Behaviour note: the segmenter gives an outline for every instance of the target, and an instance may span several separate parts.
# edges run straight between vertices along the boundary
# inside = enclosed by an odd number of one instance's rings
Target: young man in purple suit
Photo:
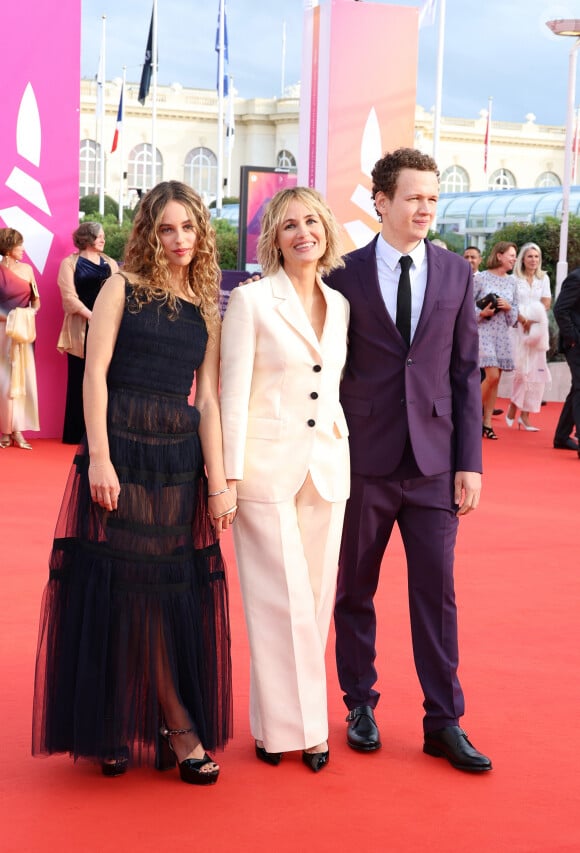
[[[481,488],[481,400],[478,349],[471,270],[467,262],[454,253],[433,246],[425,239],[434,218],[439,194],[439,174],[435,160],[413,149],[400,149],[383,157],[374,166],[372,196],[382,226],[380,234],[367,246],[346,256],[346,268],[332,272],[328,283],[342,293],[350,302],[349,354],[341,388],[341,401],[349,425],[352,477],[342,542],[335,614],[337,665],[348,713],[347,743],[354,749],[371,752],[382,746],[373,711],[377,703],[375,656],[376,617],[373,600],[379,578],[380,565],[395,521],[399,526],[407,558],[409,600],[414,659],[424,696],[424,753],[445,758],[457,769],[479,772],[491,769],[491,760],[475,749],[458,723],[465,707],[458,675],[457,621],[453,574],[454,550],[459,517],[477,509]]]

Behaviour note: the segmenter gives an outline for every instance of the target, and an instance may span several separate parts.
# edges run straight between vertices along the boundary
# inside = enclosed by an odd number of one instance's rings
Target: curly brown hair
[[[73,244],[81,251],[82,251],[93,245],[96,240],[103,229],[103,227],[100,223],[88,221],[82,223],[72,234]]]
[[[14,248],[20,245],[24,242],[23,235],[15,229],[9,228],[2,228],[0,231],[0,255],[5,256],[9,254]]]
[[[199,195],[190,187],[179,181],[167,181],[154,186],[141,200],[125,250],[123,271],[136,276],[131,282],[134,293],[134,302],[138,308],[155,300],[166,303],[175,317],[178,311],[177,298],[170,285],[171,273],[165,252],[159,236],[159,228],[167,203],[175,200],[185,208],[195,228],[197,240],[194,258],[188,267],[188,283],[192,292],[199,300],[200,310],[210,332],[219,324],[218,296],[221,274],[217,259],[215,232],[211,224],[209,212]]]
[[[392,152],[385,154],[383,158],[377,161],[372,171],[372,199],[374,200],[378,192],[383,192],[388,199],[392,200],[395,194],[399,175],[402,169],[410,169],[427,172],[434,172],[439,180],[440,173],[434,159],[416,149],[408,148],[400,148]]]
[[[257,249],[258,259],[265,275],[273,275],[284,263],[280,257],[277,245],[277,232],[286,215],[289,204],[293,201],[298,201],[318,216],[324,228],[326,239],[326,250],[318,262],[318,272],[322,275],[327,274],[333,270],[345,266],[341,256],[340,233],[339,226],[330,208],[319,192],[314,189],[306,187],[294,187],[281,190],[270,200],[263,215]]]

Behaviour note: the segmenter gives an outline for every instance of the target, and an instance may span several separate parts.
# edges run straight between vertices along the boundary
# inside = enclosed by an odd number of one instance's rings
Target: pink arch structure
[[[71,235],[78,222],[81,3],[77,0],[61,0],[57,3],[40,3],[35,0],[20,0],[2,7],[2,28],[4,33],[22,33],[23,39],[4,38],[0,58],[0,78],[2,82],[2,124],[0,136],[0,227],[14,227],[23,234],[27,259],[35,269],[41,297],[41,310],[37,317],[36,360],[42,437],[61,436],[66,382],[66,358],[57,353],[56,343],[62,319],[62,312],[57,282],[59,261],[72,249]]]

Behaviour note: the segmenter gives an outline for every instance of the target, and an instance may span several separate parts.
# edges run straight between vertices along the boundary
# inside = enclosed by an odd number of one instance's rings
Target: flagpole
[[[227,181],[226,179],[227,194],[232,197],[231,182],[231,170],[232,160],[233,140],[234,102],[233,81],[233,77],[228,74],[228,110],[227,131],[228,135],[227,142]]]
[[[446,0],[439,0],[439,14],[438,37],[436,80],[435,110],[433,130],[433,159],[438,162],[440,135],[440,128],[442,108],[442,94],[443,74],[444,52],[445,30]]]
[[[572,184],[576,185],[577,178],[578,156],[578,151],[580,139],[580,107],[577,107],[576,112],[576,120],[574,138],[574,144],[573,148],[574,152],[573,170],[572,179]]]
[[[283,22],[282,41],[282,48],[281,71],[281,96],[284,97],[285,87],[285,76],[286,54],[286,21]]]
[[[223,174],[224,142],[223,138],[224,132],[224,52],[225,48],[224,35],[225,13],[225,0],[219,0],[219,21],[218,44],[219,48],[218,57],[218,113],[217,130],[218,134],[217,177],[216,215],[219,219],[221,215],[223,203]]]
[[[99,155],[99,214],[104,217],[105,203],[104,205],[105,189],[105,163],[104,140],[104,125],[105,103],[106,58],[105,54],[106,46],[106,16],[102,15],[101,47],[99,65],[99,77],[97,85],[97,116]]]
[[[158,56],[157,51],[157,0],[154,0],[153,4],[152,19],[152,118],[151,141],[152,152],[151,169],[151,188],[156,185],[156,159],[157,111],[157,60]]]
[[[119,188],[119,210],[118,221],[121,226],[123,222],[124,196],[124,123],[125,101],[126,73],[126,66],[123,66],[120,115],[119,146],[120,179]]]
[[[492,105],[493,98],[489,95],[488,100],[488,105],[486,129],[484,149],[484,174],[486,177],[484,189],[487,189],[487,176],[488,170],[489,152],[491,133],[491,127]]]

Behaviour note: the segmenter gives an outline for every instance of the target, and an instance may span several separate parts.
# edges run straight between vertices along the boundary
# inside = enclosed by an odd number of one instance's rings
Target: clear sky
[[[442,115],[475,119],[493,96],[493,119],[522,123],[527,113],[534,113],[539,124],[564,125],[566,117],[568,61],[573,39],[554,36],[544,24],[549,19],[580,16],[580,0],[553,2],[541,0],[447,0]],[[229,41],[229,69],[239,96],[247,98],[279,96],[283,77],[286,85],[300,81],[303,0],[226,0]],[[178,82],[185,86],[213,88],[216,78],[215,36],[219,0],[158,0],[159,60],[159,84]],[[126,64],[128,81],[139,81],[147,37],[152,4],[146,0],[82,0],[82,77],[95,77],[98,66],[102,15],[106,15],[106,78],[120,77]],[[434,105],[435,91],[437,25],[423,28],[420,33],[417,102],[428,110]],[[284,21],[286,25],[286,58],[283,75],[282,51]],[[421,6],[421,0],[398,0],[398,6]],[[380,56],[375,64],[380,75]]]

